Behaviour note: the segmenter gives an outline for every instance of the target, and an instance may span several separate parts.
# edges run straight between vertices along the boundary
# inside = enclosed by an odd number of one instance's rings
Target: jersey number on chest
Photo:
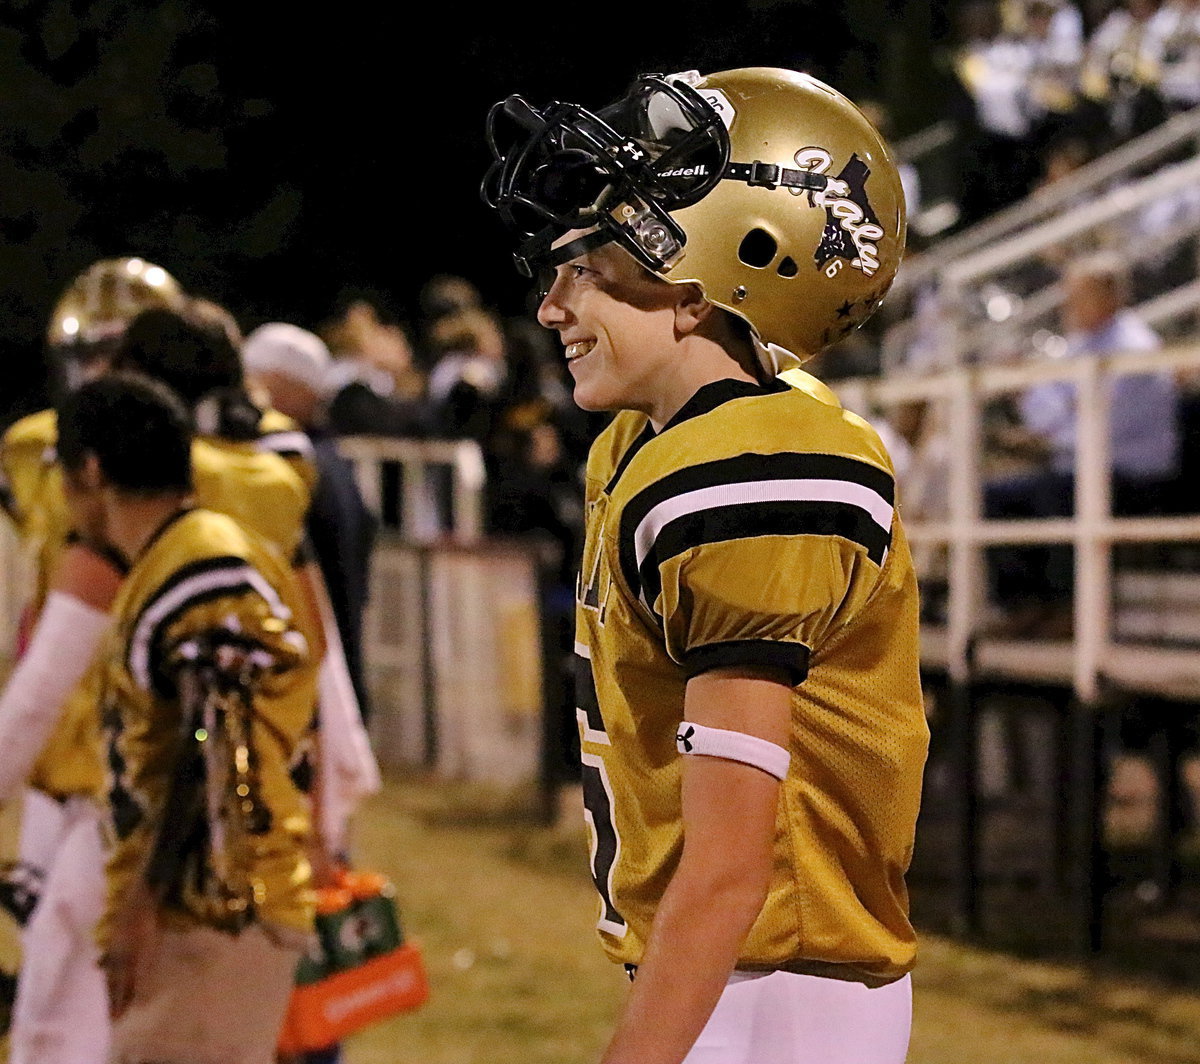
[[[596,927],[619,938],[625,935],[626,923],[617,910],[612,899],[613,876],[621,847],[615,824],[612,788],[603,755],[587,751],[586,745],[609,746],[610,741],[601,718],[588,648],[579,644],[576,648],[576,711],[585,747],[581,755],[583,794],[586,820],[591,834],[591,870],[593,879],[601,900],[601,913]]]

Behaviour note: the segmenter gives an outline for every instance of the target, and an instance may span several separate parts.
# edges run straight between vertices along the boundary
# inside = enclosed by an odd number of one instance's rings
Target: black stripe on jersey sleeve
[[[661,565],[667,560],[695,547],[706,544],[771,535],[783,536],[816,535],[840,537],[861,545],[875,564],[881,565],[891,537],[864,510],[850,504],[826,501],[780,501],[742,504],[702,510],[684,515],[664,525],[639,569],[631,566],[631,587],[642,590],[646,602],[652,605],[661,591]],[[630,559],[636,561],[631,544]],[[745,574],[743,579],[753,579],[753,574]]]
[[[694,647],[683,655],[682,664],[689,678],[717,668],[743,666],[760,666],[781,669],[787,672],[793,686],[799,685],[807,676],[811,651],[805,644],[760,640],[734,640]]]
[[[577,652],[574,656],[575,704],[577,712],[584,714],[587,729],[593,732],[605,732],[591,661]]]
[[[166,655],[165,634],[173,623],[188,610],[217,598],[257,592],[253,585],[238,575],[250,566],[245,559],[233,555],[198,560],[181,567],[142,606],[129,629],[129,642],[125,649],[127,669],[136,682],[140,682],[133,665],[133,656],[138,645],[148,646],[148,676],[155,693],[164,697],[172,697],[174,686],[164,668]],[[189,595],[155,620],[151,628],[146,629],[144,622],[148,613],[174,591],[193,579],[212,576],[211,586]],[[220,579],[223,572],[227,575],[227,579]]]
[[[859,485],[875,493],[889,505],[894,505],[895,490],[892,475],[863,461],[838,455],[787,452],[776,454],[744,454],[721,460],[693,465],[669,474],[642,490],[623,509],[619,533],[619,555],[622,572],[635,596],[641,591],[643,582],[637,566],[635,534],[651,510],[668,500],[694,491],[727,485],[778,480],[834,480]],[[797,512],[792,519],[795,530],[790,530],[785,519],[776,534],[821,534],[844,535],[863,546],[878,564],[890,542],[890,530],[885,534],[863,510],[843,502],[742,504],[748,511],[756,507],[810,507],[804,516]],[[748,512],[741,515],[729,514],[698,530],[696,544],[772,533],[772,529],[757,527],[752,523],[756,513]],[[679,551],[665,553],[661,548],[648,554],[646,563],[656,565]],[[822,509],[831,511],[823,521],[814,515]],[[645,600],[652,604],[656,595],[646,591]],[[838,509],[855,512],[856,516],[835,513]]]

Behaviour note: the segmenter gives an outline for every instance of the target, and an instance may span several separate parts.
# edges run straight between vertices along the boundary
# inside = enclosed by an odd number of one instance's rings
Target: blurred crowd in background
[[[529,317],[506,319],[490,308],[477,288],[463,277],[436,276],[423,287],[418,300],[420,315],[413,327],[390,318],[380,306],[366,299],[353,299],[311,332],[274,323],[252,331],[243,348],[247,374],[275,407],[307,427],[316,425],[331,436],[389,436],[413,439],[470,439],[479,444],[486,466],[485,531],[495,535],[542,534],[558,545],[563,559],[574,557],[583,516],[579,471],[597,424],[571,402],[570,381],[559,344]],[[399,492],[385,497],[386,522],[399,524]]]
[[[488,534],[534,537],[550,545],[558,584],[569,588],[583,523],[581,471],[588,445],[605,418],[580,412],[571,401],[571,382],[558,342],[535,323],[532,302],[516,317],[495,311],[500,297],[461,275],[430,278],[418,293],[392,292],[381,298],[343,294],[325,316],[315,307],[309,321],[251,328],[243,349],[248,377],[265,401],[292,416],[321,442],[354,435],[476,440],[486,465],[485,525]],[[910,258],[932,250],[936,243],[1053,182],[1200,101],[1200,0],[975,0],[957,7],[957,39],[946,51],[952,86],[943,114],[929,114],[930,125],[946,120],[953,127],[953,213],[931,228],[910,227]],[[1077,352],[1116,350],[1132,326],[1133,306],[1146,287],[1166,284],[1160,275],[1140,271],[1131,278],[1110,262],[1100,269],[1108,310],[1085,329],[1067,300],[1056,333]],[[815,372],[826,379],[882,372],[885,331],[898,317],[920,319],[927,288],[891,299],[883,314],[812,363]],[[1000,417],[1040,435],[1038,463],[1062,474],[1071,449],[1070,428],[1047,422],[1070,417],[1067,403],[1041,418],[1025,416],[1018,402]],[[902,475],[911,451],[936,452],[942,434],[923,408],[898,411],[889,434]],[[1153,467],[1155,483],[1171,480],[1179,471],[1180,448],[1174,392],[1150,389],[1155,407],[1145,415],[1170,428],[1170,453]],[[1142,217],[1139,224],[1170,228],[1180,211],[1200,213],[1199,189],[1158,207],[1162,218]],[[903,166],[911,220],[927,214],[929,191],[917,166]],[[915,330],[903,358],[912,367],[940,344],[937,328]],[[1069,290],[1068,271],[1080,248],[1043,261],[1042,271]],[[399,524],[402,491],[385,491],[384,522]],[[887,107],[867,107],[886,132]],[[1185,269],[1194,274],[1194,248],[1184,247]],[[1138,339],[1145,350],[1158,345],[1149,331]],[[945,479],[915,471],[934,487]],[[11,400],[11,420],[25,409]]]
[[[958,11],[958,45],[953,54],[954,89],[947,114],[960,129],[959,227],[968,225],[1073,171],[1099,155],[1156,126],[1171,115],[1200,104],[1200,4],[1193,0],[1081,0],[973,0]]]

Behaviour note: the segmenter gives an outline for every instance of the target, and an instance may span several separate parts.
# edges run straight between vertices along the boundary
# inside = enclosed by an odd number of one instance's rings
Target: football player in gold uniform
[[[297,962],[311,928],[307,802],[289,771],[294,755],[312,720],[318,665],[302,622],[305,606],[290,562],[266,540],[226,515],[192,507],[190,414],[176,396],[154,381],[117,372],[83,386],[63,404],[59,449],[74,526],[90,541],[106,545],[130,566],[113,607],[114,628],[101,655],[99,688],[106,768],[106,792],[112,843],[107,864],[107,901],[99,932],[114,1019],[112,1059],[183,1064],[208,1059],[270,1064]]]
[[[875,130],[849,100],[806,75],[762,68],[638,79],[624,98],[597,114],[564,102],[538,110],[516,96],[496,105],[488,124],[495,160],[484,196],[519,234],[518,265],[545,278],[539,320],[560,335],[581,407],[618,413],[592,447],[587,470],[587,533],[577,595],[578,706],[585,796],[603,947],[635,974],[630,997],[603,1059],[606,1064],[902,1064],[908,1045],[915,944],[904,881],[913,843],[928,736],[918,677],[917,587],[896,504],[892,465],[876,433],[795,366],[863,321],[882,301],[904,249],[904,202],[893,158]]]
[[[90,934],[98,912],[101,863],[92,798],[101,784],[102,769],[96,744],[97,710],[94,684],[82,677],[108,627],[108,611],[121,579],[122,564],[102,547],[73,535],[57,458],[57,417],[51,409],[21,420],[6,433],[0,451],[9,508],[33,557],[36,584],[31,614],[38,617],[26,653],[0,699],[0,739],[7,753],[0,766],[0,798],[7,798],[28,779],[31,789],[22,826],[22,856],[44,868],[45,895],[23,932],[24,956],[11,1037],[12,1064],[57,1064],[104,1054],[108,1011]],[[193,442],[194,486],[200,503],[242,519],[290,554],[299,550],[313,472],[304,445],[287,420],[236,401],[240,368],[236,349],[215,323],[200,322],[192,331],[190,348],[202,385],[217,386],[208,408],[211,433]],[[102,374],[122,351],[130,324],[157,310],[180,322],[188,304],[175,282],[159,268],[136,259],[99,262],[71,285],[53,314],[49,338],[70,384]],[[315,624],[311,637],[318,654],[321,643]]]
[[[26,784],[21,822],[20,869],[35,870],[42,891],[4,892],[16,917],[27,921],[22,930],[23,959],[9,1045],[10,1064],[61,1064],[105,1056],[108,1009],[88,930],[96,917],[94,893],[76,886],[93,882],[101,857],[92,796],[102,777],[91,739],[95,729],[95,697],[81,681],[108,626],[108,609],[121,575],[111,559],[72,538],[55,456],[56,414],[48,409],[13,424],[0,442],[0,499],[15,523],[31,562],[34,582],[23,634],[24,652],[0,699],[0,800],[9,800]],[[105,372],[130,320],[146,308],[183,306],[187,297],[167,271],[138,257],[98,261],[72,280],[55,306],[46,339],[61,389]]]

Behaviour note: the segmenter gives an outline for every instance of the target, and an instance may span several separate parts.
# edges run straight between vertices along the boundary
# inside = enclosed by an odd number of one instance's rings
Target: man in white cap
[[[328,395],[332,357],[325,343],[314,333],[288,323],[269,323],[253,331],[244,342],[242,352],[246,373],[255,386],[270,394],[272,407],[299,423],[306,432],[320,424],[324,401]]]
[[[369,560],[375,533],[375,521],[359,494],[350,464],[337,451],[335,441],[325,428],[325,410],[329,392],[330,370],[333,360],[325,343],[315,334],[292,324],[275,322],[261,326],[249,334],[241,348],[245,372],[252,388],[268,393],[272,407],[296,421],[312,440],[319,475],[308,517],[307,532],[324,576],[352,682],[362,715],[366,716],[368,704],[361,657],[362,617],[368,593]]]

